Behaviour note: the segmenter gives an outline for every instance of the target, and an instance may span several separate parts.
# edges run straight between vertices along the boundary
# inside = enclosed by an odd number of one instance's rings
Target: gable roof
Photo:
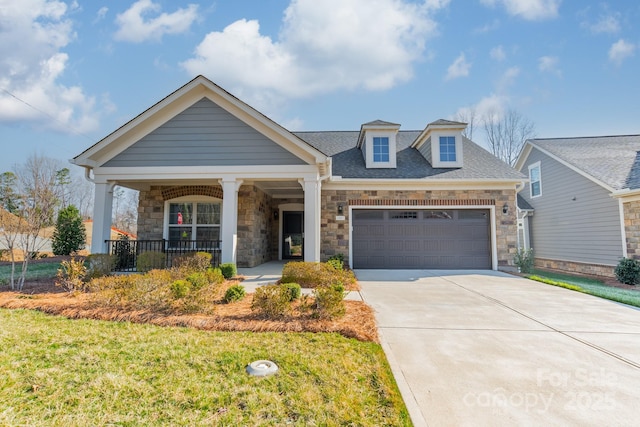
[[[204,97],[209,99],[241,120],[253,127],[258,131],[309,163],[323,163],[327,160],[325,154],[301,140],[283,127],[255,109],[203,76],[199,75],[128,122],[72,159],[71,162],[79,166],[94,167],[102,165],[132,145],[147,134],[177,115]]]
[[[520,180],[525,179],[524,175],[509,166],[467,138],[463,138],[463,146],[465,163],[463,168],[433,168],[420,152],[410,146],[422,131],[400,131],[396,135],[397,168],[367,169],[361,150],[355,146],[360,132],[354,131],[294,132],[294,134],[319,150],[332,157],[332,174],[343,178],[364,179],[402,179],[503,180]]]
[[[621,135],[617,136],[607,136],[535,139],[529,140],[515,167],[521,168],[532,147],[540,150],[578,172],[586,176],[609,190],[636,189],[640,188],[640,135]]]

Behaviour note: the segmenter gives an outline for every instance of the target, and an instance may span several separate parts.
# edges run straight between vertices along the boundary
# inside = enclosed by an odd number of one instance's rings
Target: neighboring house
[[[519,194],[529,209],[521,212],[522,245],[534,248],[537,266],[565,271],[606,276],[612,276],[614,268],[622,257],[640,257],[640,135],[612,136],[545,139],[535,139],[527,141],[515,165],[516,169],[529,176],[529,184]]]
[[[125,238],[129,240],[136,240],[137,236],[134,234],[117,228],[112,226],[110,232],[109,240],[117,240]],[[85,227],[86,237],[86,245],[85,250],[90,253],[92,252],[91,250],[93,227],[93,220],[90,219],[82,221]]]
[[[73,159],[72,163],[87,168],[87,174],[95,183],[96,193],[92,249],[96,252],[107,251],[114,184],[139,190],[138,241],[165,239],[165,251],[186,243],[195,248],[211,240],[220,244],[222,261],[250,267],[275,259],[324,260],[341,253],[352,268],[441,268],[494,269],[512,266],[516,244],[516,193],[527,178],[461,135],[466,124],[438,119],[423,130],[404,131],[396,124],[377,120],[362,125],[359,131],[291,132],[200,75]]]

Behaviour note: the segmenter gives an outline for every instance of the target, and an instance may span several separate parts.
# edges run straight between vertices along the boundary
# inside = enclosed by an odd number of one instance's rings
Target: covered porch
[[[274,260],[295,260],[320,261],[320,197],[321,181],[319,175],[315,174],[301,174],[296,180],[286,177],[266,179],[251,177],[222,178],[206,180],[157,180],[149,181],[119,180],[100,183],[96,176],[96,192],[92,249],[93,253],[109,253],[122,252],[118,242],[109,241],[113,200],[113,189],[116,184],[139,191],[138,220],[138,240],[134,243],[129,243],[127,248],[133,257],[144,251],[154,251],[166,253],[169,260],[173,254],[201,250],[212,253],[215,263],[233,263],[240,267],[253,267]]]

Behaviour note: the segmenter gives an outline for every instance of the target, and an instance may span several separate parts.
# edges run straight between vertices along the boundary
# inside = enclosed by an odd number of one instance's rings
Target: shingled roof
[[[528,141],[531,145],[546,151],[554,156],[615,190],[640,188],[640,135],[622,135],[617,136],[582,137],[572,138],[536,139]]]
[[[463,144],[464,168],[433,168],[417,149],[409,147],[422,131],[399,131],[396,138],[397,168],[367,169],[361,150],[357,148],[358,131],[326,131],[324,132],[293,132],[296,136],[327,155],[332,157],[332,172],[334,176],[340,176],[344,178],[385,179],[451,179],[468,180],[479,179],[483,180],[524,179],[524,175],[507,165],[473,142],[465,138]]]

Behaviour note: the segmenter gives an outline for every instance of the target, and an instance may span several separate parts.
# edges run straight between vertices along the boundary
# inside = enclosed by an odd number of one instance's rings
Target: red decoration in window
[[[183,218],[182,213],[178,212],[177,217],[177,224],[179,225],[183,224]]]

